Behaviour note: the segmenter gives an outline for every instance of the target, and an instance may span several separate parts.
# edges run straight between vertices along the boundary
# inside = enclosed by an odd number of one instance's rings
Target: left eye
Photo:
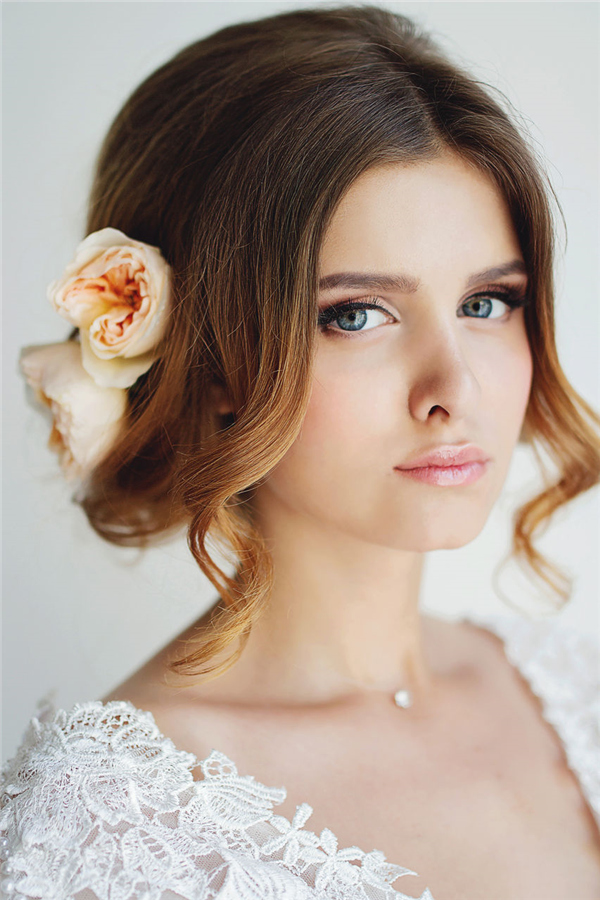
[[[473,310],[464,314],[468,317],[487,318],[500,318],[504,315],[506,308],[511,309],[511,304],[506,300],[497,296],[489,295],[479,295],[471,298],[463,303],[461,309],[469,309]],[[497,309],[497,314],[493,315],[491,310]]]

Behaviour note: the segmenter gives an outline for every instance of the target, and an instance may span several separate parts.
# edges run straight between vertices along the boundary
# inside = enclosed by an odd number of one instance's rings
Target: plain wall
[[[46,420],[26,403],[24,382],[16,367],[20,346],[64,340],[70,329],[46,301],[46,285],[60,274],[82,238],[92,163],[111,120],[134,87],[183,46],[227,24],[312,4],[289,2],[3,3],[4,49],[4,426],[3,759],[13,754],[38,700],[52,688],[59,707],[102,696],[204,611],[216,595],[199,571],[182,538],[144,555],[102,543],[71,499],[72,489],[62,478],[56,456],[46,448],[49,430]],[[409,15],[429,27],[448,50],[486,82],[496,86],[513,102],[544,158],[566,218],[569,239],[566,252],[560,240],[558,265],[557,342],[564,371],[577,391],[597,409],[599,337],[598,266],[598,7],[597,3],[391,2],[380,4]],[[508,548],[513,510],[539,486],[530,450],[517,447],[504,492],[482,533],[465,548],[429,554],[426,565],[422,609],[452,617],[466,610],[507,611],[492,586],[493,570]],[[597,489],[563,510],[539,544],[575,577],[572,601],[560,617],[582,630],[600,634],[598,575],[599,514]],[[536,590],[520,573],[509,571],[500,583],[516,602],[536,610]]]

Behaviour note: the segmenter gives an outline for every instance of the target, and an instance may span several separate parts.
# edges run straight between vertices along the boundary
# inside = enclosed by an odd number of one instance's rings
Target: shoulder
[[[539,698],[544,718],[552,725],[562,741],[569,765],[578,776],[600,823],[600,641],[594,631],[584,632],[567,621],[561,615],[534,620],[519,616],[469,614],[468,618],[495,633],[502,640],[506,657],[522,675],[534,694]]]
[[[74,705],[70,710],[47,710],[31,718],[16,754],[3,765],[0,781],[0,826],[11,873],[8,881],[20,885],[21,893],[33,885],[37,891],[33,896],[64,898],[89,885],[86,881],[98,842],[106,843],[109,830],[125,822],[134,824],[144,820],[143,805],[159,810],[165,806],[164,775],[170,769],[162,767],[158,783],[152,779],[151,766],[156,760],[169,758],[179,763],[171,767],[173,790],[184,788],[192,779],[184,759],[162,739],[149,716],[122,703],[103,705],[99,700]]]
[[[472,613],[466,618],[473,623],[481,625],[501,638],[507,658],[528,676],[533,685],[557,701],[583,704],[597,698],[597,693],[600,688],[600,640],[596,634],[578,629],[560,615],[538,619],[506,614],[482,615]]]
[[[600,698],[600,641],[593,631],[583,632],[560,615],[536,619],[532,619],[519,615],[469,613],[465,620],[480,627],[500,640],[501,657],[507,659],[523,676],[533,692],[543,703],[548,718],[555,724],[555,720],[577,722],[579,732],[585,727],[589,741],[600,748],[600,724],[598,717]]]
[[[32,718],[19,751],[2,769],[0,820],[4,879],[0,886],[9,900],[42,897],[46,900],[75,900],[84,894],[90,900],[143,897],[147,900],[164,900],[175,895],[182,900],[308,900],[315,897],[366,900],[375,894],[383,900],[393,900],[398,895],[391,883],[408,870],[388,862],[379,850],[366,854],[355,847],[338,850],[336,838],[325,828],[319,837],[303,827],[313,810],[307,803],[297,807],[293,822],[272,812],[286,798],[286,789],[262,784],[249,775],[239,775],[234,762],[215,749],[200,764],[204,778],[194,782],[190,771],[197,758],[179,750],[159,732],[152,715],[125,701],[92,701]],[[419,900],[432,900],[427,890]]]
[[[189,770],[195,761],[193,756],[178,750],[159,730],[151,713],[137,708],[125,701],[104,703],[98,699],[76,704],[68,710],[46,706],[42,713],[32,716],[16,754],[2,768],[2,799],[6,800],[8,796],[17,796],[49,779],[63,779],[68,775],[74,776],[71,782],[109,772],[117,779],[122,771],[129,771],[133,756],[137,763],[135,773],[137,777],[144,778],[147,768],[162,759],[176,762],[183,783],[188,783],[193,779]]]
[[[109,702],[89,701],[65,710],[49,711],[42,717],[32,717],[18,751],[2,768],[0,784],[0,828],[4,862],[3,896],[29,896],[68,900],[84,889],[91,898],[142,896],[157,900],[168,890],[187,900],[231,896],[217,887],[235,881],[262,886],[258,895],[284,899],[295,894],[277,889],[285,880],[285,873],[258,865],[250,840],[246,839],[247,854],[233,848],[233,834],[246,826],[236,816],[235,791],[243,790],[245,781],[228,767],[230,760],[215,751],[202,765],[206,780],[195,782],[191,773],[197,758],[176,748],[159,730],[151,714],[122,701]],[[247,784],[246,814],[257,821],[269,813],[282,791]],[[242,888],[236,898],[251,897]]]

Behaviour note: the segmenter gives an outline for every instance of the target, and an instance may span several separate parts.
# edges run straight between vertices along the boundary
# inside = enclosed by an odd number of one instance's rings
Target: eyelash
[[[330,324],[340,317],[343,313],[355,310],[372,309],[378,309],[392,317],[390,312],[373,296],[362,300],[349,300],[327,306],[318,313],[318,326],[324,332],[346,335],[359,334],[360,330],[353,331],[329,328]],[[491,289],[479,292],[467,298],[463,303],[480,298],[490,298],[502,300],[511,310],[528,305],[532,300],[525,289],[508,286],[493,286]],[[479,318],[484,320],[489,317],[476,316],[467,318]]]

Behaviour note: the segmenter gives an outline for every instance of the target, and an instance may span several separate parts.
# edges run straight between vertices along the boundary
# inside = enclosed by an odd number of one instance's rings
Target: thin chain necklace
[[[402,708],[408,708],[412,706],[413,700],[412,692],[407,689],[398,689],[392,696],[397,707]],[[359,685],[364,689],[365,685],[355,680],[344,677],[344,680],[350,683]],[[388,693],[380,688],[367,687],[368,690],[377,691],[381,693]]]
[[[409,709],[413,704],[413,695],[411,690],[407,689],[397,689],[392,695],[395,705],[399,708]],[[356,685],[364,690],[373,691],[390,696],[389,689],[367,685],[355,679],[350,678],[346,676],[340,676],[344,681],[350,684]]]

